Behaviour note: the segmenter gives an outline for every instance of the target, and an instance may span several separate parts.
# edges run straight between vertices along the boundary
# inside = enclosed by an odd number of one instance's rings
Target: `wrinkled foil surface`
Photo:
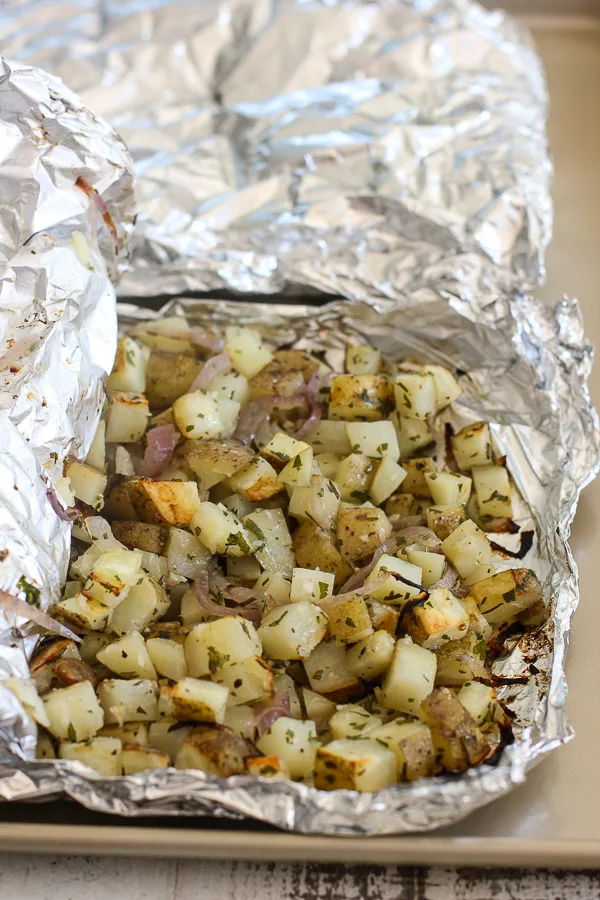
[[[523,27],[499,12],[489,12],[468,0],[138,0],[6,0],[0,11],[0,44],[4,53],[56,72],[117,129],[133,153],[141,210],[133,243],[133,261],[120,286],[121,296],[147,296],[222,289],[251,294],[296,293],[310,289],[362,299],[402,297],[413,293],[427,271],[436,279],[439,263],[450,254],[467,250],[516,277],[521,287],[535,286],[544,274],[543,252],[552,231],[545,129],[546,93],[541,65]]]

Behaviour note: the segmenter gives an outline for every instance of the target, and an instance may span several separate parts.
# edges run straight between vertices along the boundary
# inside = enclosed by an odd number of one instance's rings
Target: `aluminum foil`
[[[134,239],[132,265],[121,283],[120,296],[146,296],[225,288],[235,292],[268,294],[313,289],[360,299],[409,297],[421,283],[424,269],[435,279],[439,263],[451,254],[470,250],[482,267],[491,260],[522,287],[537,285],[544,273],[543,253],[550,236],[552,212],[548,193],[549,167],[545,136],[546,94],[542,68],[523,27],[499,12],[488,12],[469,0],[63,0],[5,0],[0,11],[0,45],[6,53],[56,72],[119,131],[132,151],[139,188],[140,218]],[[479,293],[487,291],[487,276],[477,286]]]

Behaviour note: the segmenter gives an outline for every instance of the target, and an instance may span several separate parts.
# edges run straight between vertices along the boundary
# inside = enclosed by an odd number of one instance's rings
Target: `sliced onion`
[[[327,612],[341,603],[351,598],[369,593],[384,585],[390,574],[397,576],[393,573],[386,573],[386,574],[374,579],[366,584],[354,589],[334,596],[330,596],[315,602],[326,612]]]
[[[172,457],[179,438],[179,434],[173,425],[163,425],[151,429],[147,435],[147,445],[143,460],[140,467],[140,474],[150,477],[159,475],[170,461]]]
[[[217,353],[223,349],[224,345],[223,339],[210,333],[206,329],[199,327],[191,327],[186,334],[187,339],[192,343]]]
[[[24,600],[20,599],[5,591],[0,589],[0,608],[6,613],[12,613],[27,619],[33,622],[51,632],[55,632],[78,642],[82,639],[65,626],[55,620],[47,614],[33,606]]]
[[[342,592],[353,592],[362,585],[368,576],[375,567],[382,555],[387,554],[394,555],[398,549],[398,543],[396,537],[391,537],[376,550],[370,563],[357,571],[348,579],[342,587]]]
[[[456,571],[452,566],[448,565],[442,577],[428,588],[428,590],[441,589],[445,589],[452,590],[459,579],[458,573]]]
[[[78,510],[72,507],[66,508],[62,506],[54,489],[51,488],[47,490],[47,497],[54,511],[61,520],[71,523],[79,518],[79,514]]]
[[[250,441],[255,437],[258,430],[263,423],[267,423],[269,418],[269,413],[274,404],[275,397],[262,397],[252,401],[241,411],[234,435],[235,438],[242,441]]]
[[[207,389],[212,381],[219,376],[228,372],[232,369],[230,359],[227,353],[222,353],[208,359],[204,364],[200,372],[196,377],[188,390],[190,393],[194,391]]]
[[[237,611],[231,608],[215,603],[210,597],[208,583],[208,575],[200,574],[195,581],[195,593],[199,606],[209,615],[220,617],[224,617],[236,615]]]
[[[115,470],[117,474],[129,477],[135,475],[135,469],[131,455],[124,447],[120,445],[116,447],[115,456]]]
[[[425,526],[426,522],[426,517],[423,513],[422,515],[402,516],[392,514],[389,518],[394,528],[394,532],[396,533],[407,528],[414,527]]]
[[[232,587],[215,565],[213,560],[206,571],[198,575],[195,580],[195,587],[196,597],[200,605],[208,614],[220,617],[240,615],[255,624],[260,624],[262,616],[262,605],[259,598],[253,594],[256,603],[252,606],[239,606],[234,608],[216,603],[210,598],[211,591],[217,590],[221,592],[224,599],[229,599],[238,604],[247,602],[248,597],[244,594],[243,600],[239,592],[237,596],[241,599],[235,600],[231,595],[231,591],[245,591],[246,589]]]
[[[441,552],[439,548],[442,542],[432,530],[426,527],[418,526],[410,526],[398,530],[394,529],[394,535],[398,538],[403,538],[406,543],[416,544],[430,552]]]
[[[248,724],[255,729],[260,738],[278,718],[285,716],[290,716],[291,707],[289,693],[282,691],[276,691],[269,700],[256,703],[253,708],[255,714]]]

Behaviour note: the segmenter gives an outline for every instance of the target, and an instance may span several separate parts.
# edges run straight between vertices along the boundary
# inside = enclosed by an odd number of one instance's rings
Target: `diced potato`
[[[138,578],[136,584],[129,588],[127,595],[112,612],[110,620],[110,630],[119,635],[134,631],[141,631],[149,625],[163,616],[169,607],[170,601],[162,587],[146,574],[141,573]]]
[[[321,725],[329,720],[336,710],[336,704],[329,699],[307,688],[302,688],[301,691],[305,709],[305,714],[304,716],[299,704],[298,714],[295,716],[292,701],[292,715],[296,718],[307,718],[312,720]]]
[[[210,382],[210,392],[218,398],[223,397],[238,402],[240,406],[244,406],[249,402],[250,396],[248,381],[245,376],[237,372],[230,372],[218,376]]]
[[[352,596],[332,606],[328,612],[328,631],[331,638],[337,643],[344,644],[355,643],[369,636],[374,630],[365,600],[360,596]]]
[[[280,607],[290,603],[290,598],[291,582],[276,573],[265,573],[259,577],[255,587],[257,590],[273,600],[276,606]]]
[[[278,479],[281,483],[291,487],[302,486],[306,487],[310,485],[312,473],[313,453],[312,447],[308,447],[300,452],[289,461],[278,475]]]
[[[30,679],[11,677],[1,682],[4,687],[11,691],[23,706],[28,714],[40,725],[47,728],[51,727],[46,708],[43,701],[39,696],[34,682]]]
[[[484,736],[468,711],[448,688],[442,687],[434,690],[423,702],[422,708],[425,719],[431,730],[434,745],[438,758],[444,769],[453,772],[461,772],[482,762],[489,751],[489,747]]]
[[[238,518],[223,505],[205,501],[200,504],[200,508],[190,523],[190,529],[202,543],[212,553],[224,554],[238,557],[251,554],[255,551],[258,541],[255,535],[251,532],[246,530]]]
[[[126,488],[129,500],[134,508],[135,514],[133,518],[138,518],[143,521],[155,524],[165,523],[176,526],[187,526],[190,522],[200,507],[200,499],[196,483],[191,481],[153,481],[149,479],[140,479],[124,483],[121,487]],[[116,518],[131,518],[127,516],[117,515]]]
[[[228,664],[218,669],[212,680],[225,686],[229,689],[228,706],[235,706],[261,700],[265,700],[273,695],[273,674],[270,666],[266,660],[259,656],[253,656],[238,663]]]
[[[364,737],[382,725],[382,718],[371,714],[358,704],[348,704],[339,708],[331,717],[328,724],[333,739]]]
[[[435,383],[436,405],[436,411],[439,411],[454,402],[462,393],[462,389],[453,374],[446,368],[440,365],[424,365],[422,370],[432,375]]]
[[[391,421],[382,421],[378,422],[347,422],[346,427],[353,454],[360,454],[379,459],[388,457],[395,461],[399,459],[400,453],[395,429]]]
[[[433,500],[436,505],[444,505],[457,506],[468,502],[471,492],[472,481],[470,477],[451,472],[434,473],[425,476]]]
[[[151,322],[144,331],[137,332],[136,337],[148,347],[167,352],[176,352],[194,355],[195,350],[190,340],[182,335],[189,330],[187,323],[181,317],[171,316],[163,319]],[[169,333],[175,330],[175,335]]]
[[[234,369],[249,379],[262,370],[273,358],[272,352],[263,342],[260,333],[252,329],[231,326],[226,329],[226,338],[225,347]]]
[[[317,693],[325,695],[336,702],[348,702],[360,695],[361,688],[359,679],[348,667],[345,648],[337,643],[324,641],[316,647],[308,658],[304,660],[304,667],[309,680],[311,689]]]
[[[175,759],[185,739],[192,729],[192,726],[184,726],[174,720],[163,720],[163,721],[151,723],[148,730],[148,741],[150,746],[166,753],[171,762]]]
[[[457,640],[464,636],[469,626],[469,616],[459,601],[448,589],[439,588],[431,591],[428,597],[422,604],[412,606],[402,620],[405,629],[415,642],[430,649],[436,648],[443,643],[447,641]]]
[[[451,535],[466,519],[466,514],[463,506],[441,506],[429,507],[427,511],[427,526],[443,541]]]
[[[249,380],[249,393],[251,399],[257,399],[264,396],[280,396],[288,398],[296,396],[300,397],[300,392],[305,383],[305,376],[302,368],[277,358],[282,351],[277,351],[275,358],[258,373]],[[307,405],[302,397],[302,405]]]
[[[245,739],[247,735],[253,735],[255,730],[254,723],[255,713],[251,705],[244,705],[234,706],[228,705],[226,710],[224,724],[235,732],[239,736]]]
[[[164,410],[171,406],[178,398],[187,393],[200,370],[200,364],[191,356],[187,354],[167,352],[152,350],[146,368],[146,394],[150,407],[155,410]]]
[[[435,465],[434,460],[429,457],[422,457],[405,460],[403,466],[406,473],[401,485],[401,491],[419,497],[427,497],[431,496],[427,477],[435,472]]]
[[[394,516],[404,517],[412,514],[414,502],[414,497],[412,494],[396,493],[389,498],[385,504],[385,512],[389,517]]]
[[[331,391],[329,403],[329,418],[335,420],[358,421],[374,421],[385,419],[393,407],[392,396],[392,387],[387,379],[378,375],[334,375],[331,381]]]
[[[340,511],[338,516],[337,531],[337,539],[342,557],[348,561],[360,560],[370,555],[390,537],[392,532],[392,526],[387,516],[382,509],[368,508],[351,508]]]
[[[397,490],[406,476],[405,470],[392,459],[386,456],[382,460],[376,467],[369,491],[369,495],[372,501],[376,506],[380,505]]]
[[[292,547],[292,540],[284,514],[280,509],[261,509],[249,514],[243,521],[245,527],[259,539],[264,536],[265,542],[261,548],[256,551],[256,557],[266,571],[278,573],[285,578],[291,579],[294,562],[294,555]]]
[[[376,741],[368,739],[348,739],[337,740],[317,749],[315,765],[315,787],[324,790],[344,789],[365,792],[372,792],[380,790],[396,782],[396,759],[392,751]]]
[[[409,599],[419,597],[422,592],[421,586],[422,573],[418,567],[404,560],[383,553],[367,578],[365,584],[377,581],[387,573],[391,573],[380,587],[373,587],[369,592],[369,596],[380,602],[403,606]]]
[[[473,466],[472,473],[478,507],[480,515],[495,518],[512,517],[511,491],[508,474],[505,466],[495,465],[487,466]]]
[[[461,578],[467,578],[472,572],[476,565],[491,563],[491,546],[487,537],[475,524],[472,520],[467,520],[452,532],[441,544],[441,549],[457,571]]]
[[[186,441],[182,448],[182,452],[191,470],[197,478],[201,490],[208,490],[216,484],[234,475],[251,463],[255,455],[252,450],[240,443],[230,440],[206,440],[204,441]]]
[[[167,541],[169,536],[169,529],[165,526],[141,522],[123,521],[112,521],[111,526],[114,537],[129,549],[138,549],[160,555],[165,554]]]
[[[73,742],[90,740],[104,724],[104,719],[102,709],[96,697],[92,684],[88,680],[66,687],[53,690],[43,698],[48,720],[48,729],[58,740],[68,740]]]
[[[467,587],[494,574],[494,566],[491,564],[481,564],[475,567],[469,577],[462,580],[463,586]]]
[[[109,403],[106,421],[106,438],[107,442],[125,443],[138,441],[144,436],[147,426],[150,413],[148,402],[144,394],[114,390]]]
[[[397,641],[392,661],[383,678],[382,688],[377,697],[382,706],[418,716],[424,699],[430,694],[434,687],[437,660],[434,653],[412,642],[411,638],[407,637]]]
[[[158,689],[157,684],[153,681],[145,679],[138,680],[106,679],[99,684],[97,689],[98,699],[104,711],[104,719],[107,724],[116,723],[121,725],[125,722],[151,722],[158,719],[158,705],[157,701]]]
[[[313,463],[317,464],[322,475],[329,479],[334,479],[339,465],[343,458],[342,454],[330,452],[324,452],[314,456]]]
[[[348,456],[351,452],[351,446],[346,429],[346,425],[345,421],[337,421],[322,419],[311,431],[307,439],[313,447],[315,454],[326,452],[337,454],[343,456]]]
[[[132,743],[141,746],[146,746],[148,743],[148,726],[144,723],[126,723],[122,725],[114,724],[104,726],[98,733],[98,737],[107,737],[119,739],[123,744]]]
[[[315,603],[305,600],[277,608],[265,616],[258,633],[267,656],[273,659],[306,659],[325,636],[327,628],[327,617]]]
[[[234,493],[219,501],[228,509],[241,519],[255,510],[257,504],[247,500],[237,493]]]
[[[139,746],[133,743],[123,746],[122,759],[123,773],[126,775],[133,775],[146,770],[161,769],[168,768],[169,764],[169,757],[167,753],[163,751],[149,747]]]
[[[267,500],[284,490],[284,483],[279,479],[276,471],[265,458],[258,456],[247,466],[234,474],[229,480],[229,486],[246,500],[255,502]]]
[[[275,755],[287,765],[290,775],[294,779],[302,778],[311,772],[314,766],[317,741],[315,724],[311,721],[300,721],[284,716],[276,720],[257,742],[258,749],[266,756]]]
[[[495,721],[499,710],[499,705],[497,699],[495,690],[488,685],[475,681],[465,682],[458,693],[457,698],[469,713],[480,728]]]
[[[456,687],[476,678],[488,676],[484,663],[486,658],[487,648],[484,636],[480,633],[473,631],[460,640],[446,643],[440,646],[436,652],[438,663],[436,674],[436,685],[440,685]]]
[[[452,439],[452,447],[456,463],[462,471],[470,471],[473,466],[484,466],[492,464],[492,449],[490,428],[487,422],[478,422],[461,429]]]
[[[435,584],[442,578],[446,566],[446,562],[445,558],[442,554],[418,550],[409,549],[406,554],[408,561],[422,570],[422,583],[424,587],[428,588]]]
[[[196,578],[199,568],[203,565],[208,566],[211,558],[210,551],[192,534],[180,528],[170,527],[167,548],[167,558],[168,570],[171,582],[176,579],[181,581],[185,578]]]
[[[425,420],[405,417],[396,410],[391,414],[390,419],[396,431],[399,448],[402,460],[412,456],[421,449],[428,447],[434,442],[434,436],[428,424]]]
[[[334,480],[338,488],[342,500],[361,502],[367,501],[369,496],[368,492],[375,473],[375,463],[368,456],[353,453],[341,461],[336,472]]]
[[[425,419],[436,412],[436,389],[434,377],[429,373],[423,372],[402,372],[396,377],[395,392],[396,407],[401,416],[410,419]]]
[[[111,607],[118,605],[125,597],[128,590],[139,578],[142,561],[142,553],[137,550],[133,551],[116,549],[110,549],[101,554],[95,562],[84,587],[83,592],[88,598],[97,600],[106,606]]]
[[[310,521],[306,520],[302,522],[298,529],[293,533],[293,545],[295,552],[296,560],[299,565],[307,568],[311,567],[320,569],[322,573],[333,573],[334,584],[339,586],[352,575],[352,567],[343,559],[339,550],[335,544],[335,537],[331,531],[327,531]]]
[[[235,429],[240,409],[240,404],[234,401],[199,390],[185,394],[177,399],[173,404],[173,414],[176,425],[182,435],[191,440],[223,439],[231,436]]]
[[[283,432],[277,432],[273,437],[260,451],[262,457],[269,462],[274,469],[280,471],[296,456],[309,448],[309,444],[298,440]]]
[[[175,684],[171,693],[171,699],[175,718],[184,721],[209,722],[223,723],[229,691],[227,687],[210,681],[189,677],[185,677]]]
[[[360,375],[373,375],[378,372],[381,362],[381,354],[378,349],[366,346],[355,344],[348,344],[346,348],[346,355],[345,357],[346,369],[349,374]]]
[[[95,632],[91,632],[83,635],[79,647],[80,655],[82,660],[89,665],[94,666],[96,663],[96,653],[114,639],[111,635]]]
[[[185,642],[185,655],[189,674],[195,678],[202,678],[213,674],[225,665],[241,662],[250,657],[262,655],[262,647],[260,639],[253,625],[241,617],[229,616],[207,623],[200,623],[192,629]]]
[[[53,741],[49,735],[43,731],[39,730],[38,731],[36,750],[36,759],[40,760],[55,759],[56,757],[56,753]]]
[[[270,780],[288,780],[290,777],[289,769],[285,763],[275,755],[250,758],[247,761],[247,765],[248,773],[257,777],[261,777]]]
[[[499,572],[471,585],[471,594],[477,603],[480,611],[491,625],[499,626],[543,599],[542,587],[535,573],[531,569],[519,568]]]
[[[223,725],[205,725],[194,727],[185,738],[175,760],[175,768],[180,769],[197,769],[213,775],[228,777],[239,774],[243,774],[246,770],[246,758],[252,754],[252,747],[245,741],[241,739],[230,729]]]
[[[109,668],[121,677],[128,678],[157,679],[156,670],[149,655],[144,638],[137,632],[133,632],[109,644],[96,655],[97,661]]]
[[[85,462],[86,465],[102,473],[106,472],[105,451],[105,444],[106,424],[103,420],[98,423],[95,435],[87,455]]]
[[[293,568],[290,595],[290,603],[306,600],[317,602],[326,598],[332,595],[333,591],[335,576],[328,572],[323,572],[307,568]]]
[[[346,656],[346,665],[351,672],[364,680],[372,680],[380,676],[388,667],[392,660],[395,644],[395,638],[386,631],[378,630],[371,634],[348,649]]]
[[[107,483],[107,477],[94,468],[76,461],[66,463],[64,475],[70,479],[70,488],[77,499],[97,510],[102,508],[104,501],[104,493]]]
[[[53,607],[53,613],[73,628],[95,631],[103,630],[107,626],[111,612],[108,607],[96,600],[87,597],[81,593],[60,601]]]
[[[146,385],[146,363],[145,356],[139,344],[132,337],[124,336],[118,340],[116,356],[112,371],[106,382],[106,390],[109,395],[116,390],[124,392],[144,393]]]
[[[59,755],[61,759],[80,762],[88,766],[104,777],[114,777],[122,775],[122,748],[121,741],[115,738],[107,737],[96,737],[82,743],[66,742],[61,743],[59,749]]]
[[[234,579],[238,579],[249,586],[255,583],[261,576],[261,567],[257,559],[253,556],[246,556],[244,557],[228,557],[226,561],[226,568],[227,576]]]
[[[431,777],[435,771],[435,753],[430,730],[426,725],[416,722],[390,722],[376,729],[369,736],[388,747],[395,754],[398,780],[411,782],[424,777]]]

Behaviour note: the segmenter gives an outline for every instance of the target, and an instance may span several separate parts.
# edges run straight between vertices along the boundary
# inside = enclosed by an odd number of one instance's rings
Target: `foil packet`
[[[467,251],[525,289],[544,279],[544,250],[551,235],[552,209],[548,189],[550,175],[545,128],[547,101],[543,70],[525,28],[509,17],[466,0],[139,0],[134,3],[109,0],[6,0],[0,9],[0,45],[5,53],[56,73],[117,129],[133,153],[141,211],[134,239],[132,264],[121,283],[121,297],[224,290],[250,294],[325,292],[361,299],[410,297],[448,256]],[[489,292],[488,275],[475,285],[481,299]]]

